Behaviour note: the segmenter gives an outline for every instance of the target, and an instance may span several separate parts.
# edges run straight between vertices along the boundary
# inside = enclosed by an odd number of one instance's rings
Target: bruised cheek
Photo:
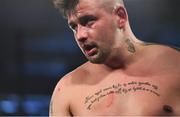
[[[59,93],[61,90],[60,86],[57,90]]]

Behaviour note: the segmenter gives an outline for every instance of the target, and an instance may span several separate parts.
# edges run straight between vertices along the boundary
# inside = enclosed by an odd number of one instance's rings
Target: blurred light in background
[[[48,108],[47,107],[49,106],[49,102],[50,98],[49,96],[39,96],[41,95],[37,96],[39,95],[33,96],[35,95],[27,95],[24,100],[23,105],[24,112],[28,114],[29,115],[36,115],[43,116],[48,115],[48,110],[47,112]]]
[[[1,117],[3,112],[5,115],[12,115],[16,114],[19,110],[18,110],[20,106],[19,100],[20,102],[20,100],[18,96],[13,94],[8,94],[10,95],[1,95],[0,98],[0,109],[1,115],[0,113]]]
[[[48,109],[50,97],[49,95],[31,95],[21,96],[13,94],[14,95],[6,95],[2,96],[4,97],[3,99],[1,95],[0,106],[0,110],[1,116],[6,115],[29,115],[34,116],[32,115],[41,116],[47,116],[49,108]]]
[[[19,103],[15,100],[16,101],[10,100],[5,100],[0,102],[1,104],[1,111],[5,113],[12,114],[19,112],[18,111],[18,105]]]

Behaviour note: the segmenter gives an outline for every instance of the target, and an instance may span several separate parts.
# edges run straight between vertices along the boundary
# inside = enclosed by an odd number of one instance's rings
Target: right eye
[[[77,29],[77,25],[72,23],[68,25],[70,26],[70,28],[74,31],[78,30]]]

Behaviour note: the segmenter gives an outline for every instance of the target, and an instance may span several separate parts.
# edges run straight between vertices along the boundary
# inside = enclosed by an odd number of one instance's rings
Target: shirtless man
[[[101,116],[139,115],[180,115],[180,52],[174,49],[163,45],[149,44],[143,42],[137,39],[132,32],[130,27],[126,10],[122,0],[54,0],[55,5],[67,19],[70,27],[73,30],[76,41],[82,51],[89,61],[79,67],[62,78],[58,83],[53,93],[50,106],[50,116]]]

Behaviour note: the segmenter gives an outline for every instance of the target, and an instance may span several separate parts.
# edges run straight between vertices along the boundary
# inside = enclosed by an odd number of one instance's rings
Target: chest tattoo
[[[114,84],[110,86],[100,89],[93,94],[90,95],[86,97],[85,98],[84,104],[85,104],[87,110],[91,110],[94,104],[97,103],[104,98],[108,96],[113,94],[114,95],[124,95],[129,93],[144,92],[150,93],[154,95],[159,97],[160,95],[158,90],[159,90],[158,86],[150,83],[151,82],[142,82],[133,81],[125,83],[119,84],[121,83]]]

